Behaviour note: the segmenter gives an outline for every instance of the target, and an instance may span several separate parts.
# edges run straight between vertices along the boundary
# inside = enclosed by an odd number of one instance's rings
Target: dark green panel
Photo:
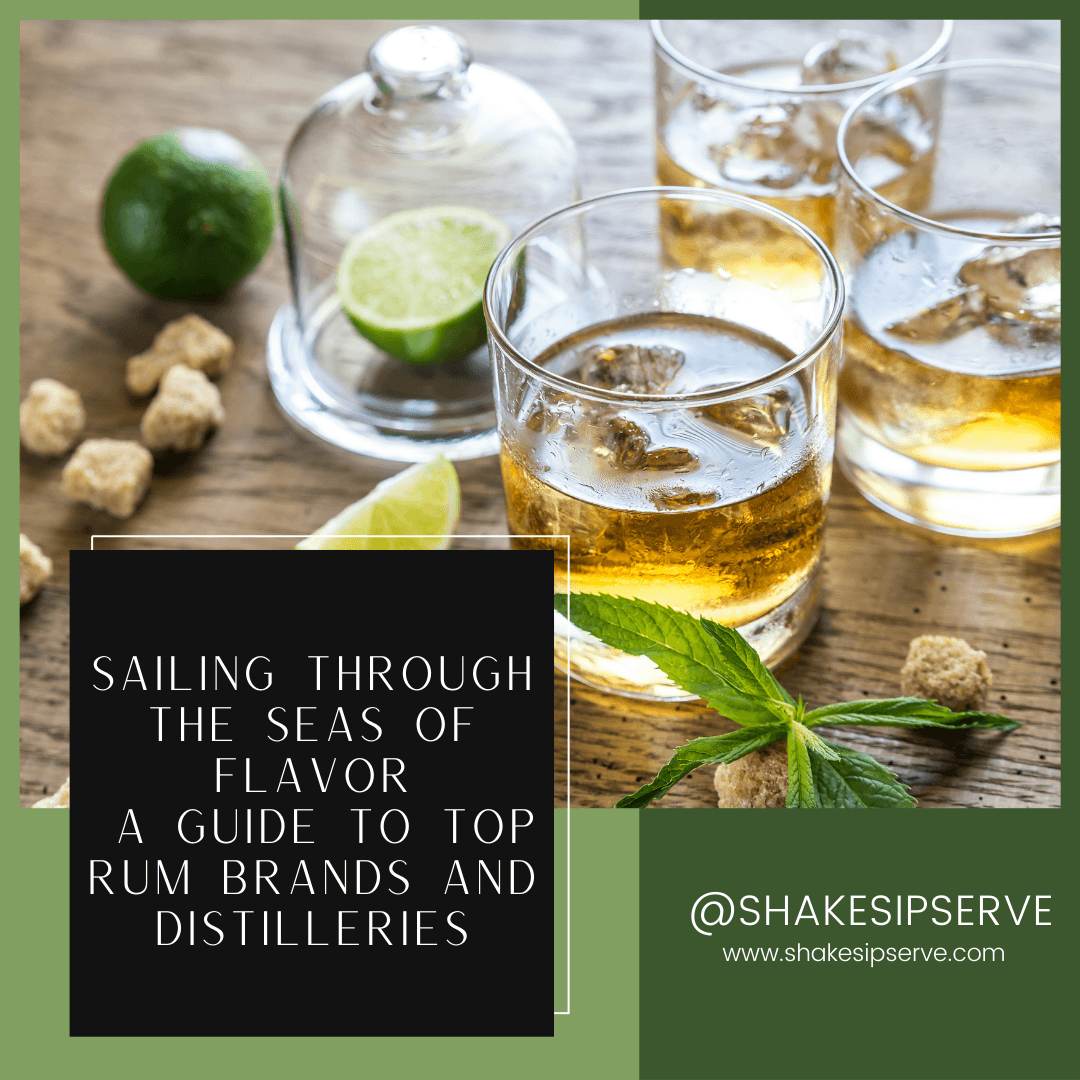
[[[1075,835],[1062,811],[1039,815],[1006,809],[996,814],[924,814],[646,813],[641,828],[641,1077],[650,1080],[738,1077],[742,1080],[1001,1080],[1076,1077],[1070,1033],[1075,1020],[1076,900]],[[848,947],[1001,948],[1004,960],[888,963],[736,960],[725,958],[724,948],[795,948]],[[850,894],[865,894],[863,919],[884,917],[870,910],[871,898],[881,893],[894,913],[897,895],[948,896],[954,921],[940,928],[921,914],[912,926],[847,926]],[[694,900],[711,890],[728,894],[736,904],[734,920],[705,937],[690,925]],[[1000,897],[999,926],[978,926],[979,895]],[[764,925],[764,897],[778,907],[788,895],[791,925]],[[763,923],[750,927],[739,925],[741,897],[759,897]],[[957,894],[973,895],[974,916],[975,926],[956,926]],[[846,897],[838,909],[845,926],[824,926],[824,895]],[[1034,925],[1035,894],[1049,894],[1050,926]],[[811,896],[821,927],[806,919],[794,925],[804,895]],[[1019,906],[1032,896],[1019,928],[1004,905],[1006,894]]]

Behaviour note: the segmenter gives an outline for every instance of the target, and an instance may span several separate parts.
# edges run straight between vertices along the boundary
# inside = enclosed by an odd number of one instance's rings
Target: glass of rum
[[[867,93],[848,112],[839,128],[839,156],[843,169],[834,249],[846,275],[849,294],[839,398],[837,456],[844,471],[871,502],[899,518],[940,532],[981,537],[1017,536],[1054,527],[1060,522],[1061,327],[1060,148],[1060,70],[1023,61],[953,62],[910,74]],[[905,167],[888,118],[919,109],[939,114],[935,155],[925,194],[915,205],[894,196]]]
[[[797,648],[814,622],[820,589],[820,557],[833,449],[836,374],[840,357],[844,287],[836,262],[818,237],[799,222],[761,203],[724,192],[678,187],[656,187],[611,193],[568,206],[535,224],[504,249],[490,271],[485,294],[508,520],[515,548],[553,550],[555,591],[605,592],[656,602],[740,628],[768,664],[777,664]],[[574,676],[597,687],[646,698],[686,697],[649,660],[612,650],[555,615],[555,661]],[[777,241],[764,250],[753,240],[763,229]]]
[[[657,183],[717,188],[761,199],[806,224],[831,246],[833,239],[835,196],[839,173],[834,136],[845,110],[863,91],[896,74],[945,60],[953,28],[952,20],[657,20],[652,23],[656,61]],[[909,170],[907,181],[918,181],[918,174]]]

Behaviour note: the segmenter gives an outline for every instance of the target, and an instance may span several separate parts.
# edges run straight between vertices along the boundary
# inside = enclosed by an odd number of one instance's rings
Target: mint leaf
[[[895,776],[869,756],[829,742],[828,747],[837,755],[836,760],[829,760],[813,752],[809,754],[813,775],[813,783],[817,806],[821,808],[915,808],[916,802]],[[788,807],[792,805],[789,794]]]
[[[803,722],[809,727],[820,723],[919,728],[988,729],[1010,731],[1021,726],[1021,722],[997,715],[973,711],[955,712],[935,702],[919,698],[907,697],[888,699],[872,699],[834,704],[815,709],[804,717]]]
[[[820,724],[1012,731],[1022,723],[1006,717],[974,711],[954,712],[942,705],[919,698],[868,699],[825,706],[805,714],[801,695],[797,704],[762,663],[753,648],[736,630],[662,606],[635,599],[595,594],[555,594],[554,609],[609,646],[651,659],[671,680],[748,729],[694,740],[679,749],[654,780],[615,804],[620,808],[643,807],[661,797],[689,772],[705,764],[727,764],[786,735],[788,752],[788,808],[913,808],[916,802],[893,774],[866,755],[826,741],[809,729]]]
[[[795,705],[794,699],[779,683],[768,668],[762,663],[757,652],[736,630],[702,617],[699,622],[718,644],[733,673],[742,677],[742,688],[747,691],[760,690],[768,697]]]
[[[791,698],[770,675],[768,686],[754,666],[723,636],[685,613],[641,600],[605,595],[556,593],[553,607],[578,627],[590,633],[608,645],[628,653],[647,656],[680,687],[700,697],[725,716],[745,725],[772,725],[790,719],[796,712]],[[756,658],[750,645],[743,646]],[[757,659],[757,667],[768,673]]]
[[[792,728],[806,745],[808,750],[828,760],[835,760],[837,755],[825,741],[817,735],[809,730],[801,723],[797,721],[792,721]]]
[[[785,726],[778,725],[774,727],[743,728],[717,736],[698,738],[678,748],[668,764],[661,769],[656,778],[633,794],[620,799],[615,808],[643,808],[655,799],[663,797],[671,787],[696,768],[712,764],[728,764],[784,736]]]
[[[814,781],[809,751],[800,731],[801,725],[793,724],[788,732],[787,739],[788,759],[789,763],[787,808],[815,808],[817,804],[815,796]]]

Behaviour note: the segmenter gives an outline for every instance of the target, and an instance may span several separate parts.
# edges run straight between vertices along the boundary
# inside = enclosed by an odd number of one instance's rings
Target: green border
[[[309,19],[328,19],[389,18],[401,20],[446,19],[506,19],[508,4],[496,0],[413,0],[400,6],[385,2],[374,3],[369,0],[347,3],[342,0],[317,0],[303,7]],[[638,19],[638,4],[619,0],[527,0],[512,6],[516,19]],[[248,0],[227,0],[221,3],[194,0],[182,6],[185,21],[201,19],[297,19],[300,5],[274,0],[259,4]],[[147,5],[127,0],[104,0],[95,4],[60,0],[46,6],[42,13],[31,16],[34,20],[147,18]]]
[[[2,908],[8,928],[0,954],[6,975],[0,997],[6,1029],[19,1035],[5,1039],[4,1061],[19,1074],[69,1070],[83,1076],[188,1078],[194,1073],[225,1077],[257,1070],[267,1077],[307,1075],[320,1068],[344,1068],[357,1075],[483,1077],[637,1077],[638,893],[637,815],[572,810],[571,1016],[555,1018],[555,1040],[470,1040],[319,1040],[83,1039],[67,1039],[67,870],[68,815],[16,815],[17,803],[8,796],[8,809],[0,812],[0,847],[8,856],[3,875],[10,884]],[[521,18],[638,18],[637,4],[592,0],[585,4],[548,0],[515,11]],[[443,1],[402,6],[392,17],[414,19],[506,17],[506,5],[488,0],[450,5]],[[209,5],[195,2],[184,7],[185,18],[295,18],[295,4],[239,2]],[[117,2],[93,4],[57,3],[34,17],[144,18],[145,5]],[[13,621],[1,630],[6,647],[0,655],[0,690],[18,703],[18,634]],[[385,15],[385,5],[315,2],[315,18],[350,18]],[[5,506],[18,506],[18,439],[14,423],[9,429],[12,452],[0,476]],[[983,18],[1013,16],[1002,4],[962,4],[955,14]],[[18,101],[18,26],[12,50],[11,100]],[[690,15],[698,3],[677,1],[664,15]],[[12,769],[18,771],[16,724],[9,725]],[[12,417],[19,397],[16,370],[9,375]],[[13,164],[7,178],[15,202],[18,180]],[[781,1],[773,15],[803,14]],[[1065,613],[1066,648],[1071,644],[1073,617]],[[19,308],[11,300],[12,334],[17,334]],[[8,115],[13,142],[18,121],[17,106]],[[1061,18],[1061,5],[1052,4],[1044,16]],[[715,5],[700,4],[700,14],[715,15]]]

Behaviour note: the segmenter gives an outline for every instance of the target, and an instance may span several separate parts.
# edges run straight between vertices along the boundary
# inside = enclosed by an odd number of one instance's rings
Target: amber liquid
[[[1022,322],[996,318],[960,333],[910,340],[893,329],[898,316],[913,315],[939,295],[948,295],[964,260],[978,256],[982,246],[976,241],[963,248],[926,233],[914,235],[902,232],[883,239],[853,274],[838,397],[846,419],[856,424],[866,436],[925,465],[968,471],[1000,471],[1036,468],[1056,463],[1060,456],[1060,323],[1036,321]],[[994,217],[950,214],[948,222],[962,226],[994,228]]]
[[[709,161],[698,152],[699,172],[692,171],[689,160],[676,161],[662,135],[657,144],[657,184],[728,190],[751,197],[791,216],[817,234],[830,248],[834,248],[836,215],[836,184],[840,169],[834,150],[824,154],[816,166],[827,175],[826,183],[795,183],[790,190],[767,194],[756,186],[717,182],[701,175]],[[933,148],[918,154],[901,138],[893,133],[876,129],[869,135],[856,126],[849,135],[849,153],[872,153],[884,167],[883,180],[874,184],[875,190],[891,203],[919,213],[929,201],[934,157]],[[700,251],[707,251],[717,243],[728,244],[740,228],[745,232],[748,224],[733,227],[740,217],[737,212],[726,217],[713,216],[710,222],[702,218],[696,243]],[[753,221],[758,232],[756,242],[762,255],[775,245],[791,246],[790,234],[758,218],[743,214],[747,223]],[[683,228],[688,231],[689,221],[683,220]],[[683,265],[699,265],[691,260]]]
[[[787,196],[753,194],[754,198],[787,214],[804,224],[831,246],[834,233],[835,196],[831,193],[826,195],[804,195],[794,194]],[[675,162],[668,154],[661,142],[657,147],[657,185],[688,186],[702,188],[714,188],[718,186],[695,175]],[[788,235],[778,229],[773,229],[763,239],[767,243]],[[697,243],[706,249],[710,242],[710,230],[704,229]],[[761,218],[752,218],[756,222],[762,222]],[[696,265],[691,261],[683,265]]]
[[[960,470],[990,471],[1022,469],[1052,464],[1060,458],[1061,380],[1059,371],[1010,377],[988,377],[936,368],[875,340],[850,320],[845,329],[844,363],[839,384],[839,396],[847,416],[878,441],[924,464]]]
[[[979,239],[959,240],[927,230],[906,230],[876,236],[853,227],[852,235],[872,242],[849,274],[849,298],[839,390],[837,447],[843,467],[864,496],[898,517],[944,532],[989,537],[1023,535],[1055,526],[1060,520],[1060,322],[1050,317],[1017,318],[977,308],[958,319],[963,306],[949,303],[960,282],[977,275],[985,246]],[[959,212],[946,220],[962,228],[994,232],[1021,214]],[[1015,281],[1028,284],[1027,271]]]
[[[819,461],[812,461],[767,492],[736,503],[699,510],[649,513],[593,503],[571,496],[531,474],[516,455],[504,449],[501,460],[510,529],[515,533],[569,535],[570,590],[602,592],[664,604],[735,627],[761,618],[793,594],[816,566],[820,553],[828,478]],[[511,541],[519,549],[554,550],[556,561],[555,590],[565,591],[567,576],[567,541],[536,536]]]
[[[569,569],[571,591],[606,592],[668,605],[739,627],[766,615],[794,594],[818,566],[830,475],[831,447],[807,414],[802,382],[795,375],[773,392],[653,419],[650,456],[639,455],[637,467],[617,467],[607,439],[612,416],[593,411],[580,420],[537,422],[534,409],[521,434],[527,445],[514,445],[504,434],[501,461],[510,531],[519,535],[513,546],[555,552],[555,591],[565,591]],[[688,373],[707,383],[723,381],[717,357],[727,358],[749,380],[790,360],[792,352],[761,334],[713,318],[663,314],[635,316],[589,327],[547,349],[536,362],[566,369],[573,354],[589,343],[647,339],[684,351]],[[625,426],[624,416],[649,428],[651,419],[623,409],[614,419]]]

